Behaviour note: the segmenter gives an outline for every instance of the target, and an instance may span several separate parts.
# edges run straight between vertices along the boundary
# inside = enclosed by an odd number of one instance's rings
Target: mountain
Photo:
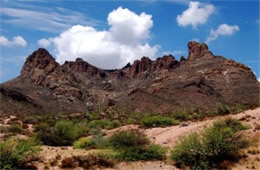
[[[67,61],[62,65],[58,64],[48,51],[41,48],[29,55],[26,60],[19,76],[0,85],[1,99],[1,106],[0,110],[1,114],[35,113],[63,113],[84,112],[88,110],[108,111],[115,110],[122,112],[150,112],[163,113],[172,111],[178,109],[183,109],[190,110],[198,107],[204,110],[209,110],[216,106],[216,102],[232,106],[238,104],[253,106],[259,105],[259,84],[255,76],[249,67],[221,56],[216,56],[210,51],[205,43],[200,44],[194,41],[188,42],[188,58],[181,57],[180,61],[176,60],[172,55],[166,55],[155,60],[145,57],[128,64],[121,69],[109,70],[100,69],[79,58],[74,61]]]

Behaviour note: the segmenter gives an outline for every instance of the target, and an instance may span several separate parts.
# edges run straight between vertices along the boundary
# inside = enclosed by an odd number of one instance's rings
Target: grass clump
[[[216,122],[211,126],[205,129],[201,134],[193,132],[187,136],[183,137],[180,141],[175,147],[171,153],[171,159],[177,162],[177,164],[182,165],[190,166],[194,169],[206,169],[210,168],[215,167],[224,160],[234,159],[234,155],[238,153],[239,149],[243,148],[247,146],[247,141],[244,140],[241,135],[239,135],[236,133],[247,128],[243,124],[235,119],[228,118],[226,119],[222,119]]]
[[[179,122],[172,118],[161,116],[149,116],[151,117],[146,117],[141,120],[141,125],[144,127],[156,127],[161,126],[161,127],[165,126],[174,125],[178,124]]]
[[[166,150],[160,146],[151,144],[147,137],[141,132],[137,130],[130,130],[128,131],[121,131],[112,135],[109,139],[109,141],[111,145],[118,153],[116,157],[117,159],[126,161],[147,160],[161,160],[165,158]]]
[[[217,103],[216,106],[214,113],[217,115],[222,115],[229,114],[231,111],[230,107],[226,105],[219,103]]]
[[[21,125],[17,123],[14,123],[9,126],[11,127],[8,127],[8,132],[15,133],[23,133],[24,131],[24,130]]]
[[[86,133],[86,128],[72,123],[71,121],[63,120],[61,120],[56,123],[54,127],[52,127],[48,124],[46,123],[42,123],[37,126],[36,125],[37,138],[45,144],[47,145],[56,146],[65,146],[70,145],[77,139]]]
[[[29,140],[23,140],[14,138],[10,138],[9,140],[3,141],[0,142],[0,149],[1,153],[0,158],[0,169],[8,169],[19,168],[23,168],[25,164],[31,160],[35,159],[37,156],[39,149],[33,141],[34,140],[27,139]]]

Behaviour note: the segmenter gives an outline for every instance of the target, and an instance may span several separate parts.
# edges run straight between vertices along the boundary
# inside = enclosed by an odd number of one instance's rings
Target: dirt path
[[[184,124],[163,128],[155,128],[145,129],[144,131],[145,133],[154,143],[159,144],[166,147],[172,148],[181,137],[193,131],[199,131],[203,129],[204,127],[208,126],[221,117],[231,117],[239,119],[241,119],[243,116],[245,120],[242,120],[247,124],[248,124],[252,127],[254,127],[260,124],[260,108],[259,108],[252,110],[248,110],[242,113],[225,116],[220,116],[212,118],[208,118],[204,120],[195,122],[188,122]]]

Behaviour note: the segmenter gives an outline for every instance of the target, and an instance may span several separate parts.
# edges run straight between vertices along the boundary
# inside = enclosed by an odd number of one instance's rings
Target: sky
[[[259,62],[259,28],[260,24],[259,15],[259,0],[216,0],[212,1],[208,0],[200,1],[178,0],[78,0],[0,0],[0,83],[13,79],[19,75],[26,57],[39,48],[46,48],[52,55],[58,63],[63,64],[66,60],[73,61],[79,57],[96,66],[105,69],[112,69],[121,68],[129,62],[139,59],[143,56],[148,56],[152,59],[171,53],[178,59],[182,56],[187,57],[187,43],[192,40],[207,43],[211,51],[216,55],[224,56],[229,59],[233,59],[250,67],[260,81]]]

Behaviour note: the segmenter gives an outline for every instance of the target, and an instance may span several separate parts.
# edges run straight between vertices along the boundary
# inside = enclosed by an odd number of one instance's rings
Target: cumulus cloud
[[[47,48],[49,45],[50,47],[51,41],[50,39],[41,39],[37,41],[39,46],[42,47]]]
[[[189,25],[193,25],[192,26],[195,30],[197,27],[197,25],[206,23],[210,15],[215,11],[215,7],[214,6],[210,4],[206,4],[199,2],[192,2],[192,0],[189,4],[189,6],[182,14],[177,16],[177,22],[179,26],[185,27]]]
[[[211,29],[210,34],[207,38],[205,42],[208,43],[212,41],[217,39],[219,37],[217,36],[224,35],[232,35],[234,32],[239,31],[239,26],[235,25],[231,26],[233,25],[221,24],[221,26],[220,24],[216,30]]]
[[[7,47],[16,46],[14,45],[25,47],[27,44],[26,40],[24,40],[24,38],[20,36],[16,36],[12,38],[14,39],[10,40],[7,40],[9,39],[4,36],[0,36],[0,45],[7,46]]]
[[[158,45],[152,46],[146,41],[150,36],[150,30],[153,25],[152,16],[145,13],[137,14],[125,8],[120,7],[109,13],[107,21],[110,26],[108,30],[99,31],[92,27],[80,25],[76,25],[61,33],[59,36],[47,39],[42,39],[37,43],[48,46],[50,42],[54,47],[54,51],[56,51],[56,61],[63,64],[67,60],[69,61],[74,60],[78,57],[80,57],[92,64],[101,68],[108,69],[120,68],[129,62],[133,62],[134,60],[139,59],[143,56],[147,56],[154,57],[160,47]]]

